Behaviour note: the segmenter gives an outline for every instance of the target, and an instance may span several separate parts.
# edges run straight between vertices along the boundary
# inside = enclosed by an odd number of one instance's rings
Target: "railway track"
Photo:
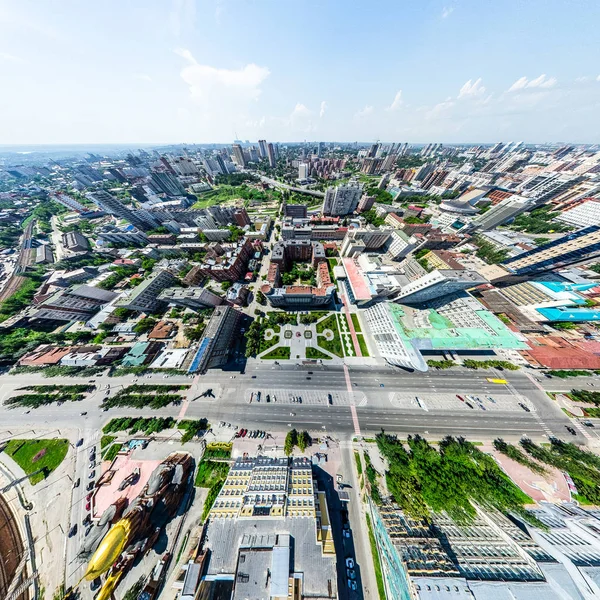
[[[33,219],[27,226],[24,232],[21,240],[19,256],[13,273],[6,283],[0,294],[0,303],[13,295],[21,286],[25,278],[20,274],[31,264],[32,258],[31,245],[34,222]]]

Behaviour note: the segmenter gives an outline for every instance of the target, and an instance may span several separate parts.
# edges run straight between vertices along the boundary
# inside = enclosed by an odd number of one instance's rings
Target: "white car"
[[[353,558],[349,557],[347,558],[346,559],[346,567],[350,569],[353,569],[355,564]]]

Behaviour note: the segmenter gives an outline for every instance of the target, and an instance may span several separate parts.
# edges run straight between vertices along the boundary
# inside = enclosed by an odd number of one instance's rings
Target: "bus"
[[[487,378],[487,381],[491,383],[498,384],[507,384],[508,382],[508,381],[504,379],[492,378]]]

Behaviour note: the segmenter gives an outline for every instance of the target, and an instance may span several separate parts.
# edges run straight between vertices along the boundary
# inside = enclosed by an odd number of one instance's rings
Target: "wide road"
[[[499,375],[489,371],[452,370],[413,374],[386,367],[361,367],[288,365],[278,366],[252,360],[243,375],[235,371],[214,371],[192,379],[184,375],[165,378],[161,375],[138,379],[138,383],[187,383],[192,385],[184,410],[186,418],[207,417],[211,422],[226,421],[241,427],[280,431],[291,426],[312,431],[324,430],[345,440],[359,434],[371,436],[382,429],[402,435],[420,433],[438,438],[445,435],[463,435],[472,439],[483,440],[501,436],[514,439],[525,434],[539,440],[550,435],[584,441],[580,432],[574,439],[565,430],[570,421],[539,387],[565,386],[563,381],[544,379],[539,382],[524,372],[504,372],[500,375],[510,381],[509,386],[488,383],[486,377]],[[99,408],[104,390],[81,402],[47,406],[27,412],[0,406],[0,421],[6,429],[27,427],[33,429],[55,428],[93,430],[114,416],[143,415],[179,416],[183,407],[173,406],[151,411],[122,408],[103,411]],[[392,401],[396,393],[417,396],[425,401],[434,394],[462,394],[502,396],[518,395],[526,397],[533,410],[468,410],[464,408],[426,411],[417,407],[401,407]],[[35,373],[0,377],[0,401],[13,396],[17,388],[26,385],[56,383],[78,383],[78,378],[44,378]],[[102,375],[95,378],[97,385],[103,388],[109,383],[112,394],[130,384],[132,377],[112,378]],[[597,378],[581,378],[576,387],[590,387]],[[262,392],[262,402],[249,401],[251,392]],[[213,390],[214,398],[200,396],[209,388]],[[302,403],[292,403],[291,398],[302,396]],[[275,397],[270,403],[265,402],[267,393]],[[326,397],[331,393],[331,406]]]
[[[32,255],[31,242],[35,220],[31,220],[27,225],[21,238],[19,256],[15,266],[14,272],[5,284],[0,293],[0,303],[13,295],[23,284],[24,278],[21,274],[27,266],[31,264],[32,260]]]

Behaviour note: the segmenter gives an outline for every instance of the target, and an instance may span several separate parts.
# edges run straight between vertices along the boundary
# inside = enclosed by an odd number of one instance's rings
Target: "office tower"
[[[109,168],[108,171],[115,179],[121,183],[125,183],[127,180],[127,178],[120,169],[116,168]]]
[[[408,150],[408,143],[404,143],[402,146],[402,149],[400,153],[400,156],[404,156],[407,154]]]
[[[358,206],[362,194],[363,186],[355,180],[351,180],[348,184],[337,186],[330,186],[326,191],[322,211],[324,215],[341,216],[349,214],[355,211]]]
[[[528,209],[533,204],[533,200],[517,195],[512,195],[493,206],[486,212],[474,218],[472,222],[472,226],[484,231],[492,229],[507,222],[522,212]]]
[[[423,178],[421,186],[422,188],[427,190],[436,185],[442,184],[444,180],[448,175],[449,171],[444,169],[436,169]]]
[[[317,155],[320,159],[322,157],[323,151],[323,142],[318,142],[317,151]]]
[[[276,143],[274,145],[274,155],[276,160],[278,160],[280,157],[280,152],[279,145],[280,144]]]
[[[88,193],[87,197],[107,212],[113,215],[126,220],[136,227],[144,231],[151,229],[161,224],[156,219],[149,217],[147,211],[135,211],[130,209],[124,205],[115,197],[103,190],[99,190]]]
[[[488,282],[485,278],[475,271],[467,270],[435,270],[410,283],[404,287],[395,299],[396,302],[403,304],[421,304],[428,301],[469,289]]]
[[[267,147],[268,155],[269,165],[272,169],[276,167],[276,159],[274,147],[272,143],[269,143]]]
[[[232,149],[233,153],[232,157],[235,164],[241,167],[246,167],[246,162],[243,150],[240,144],[233,144]]]
[[[153,172],[151,175],[151,186],[159,193],[164,193],[170,196],[176,196],[185,195],[185,190],[175,175],[167,172]]]
[[[263,139],[258,141],[260,158],[267,158],[268,156],[267,142]]]
[[[365,157],[362,163],[361,172],[367,174],[379,174],[381,171],[383,163],[383,158]]]
[[[350,250],[359,243],[363,246],[365,250],[374,250],[382,248],[388,241],[393,233],[389,230],[383,230],[369,226],[365,228],[352,228],[348,230],[343,240],[340,252],[341,256],[350,256],[354,253]]]
[[[377,186],[378,189],[386,189],[387,186],[390,180],[390,175],[389,173],[385,173],[381,178]]]
[[[309,174],[308,171],[308,164],[304,163],[301,163],[298,168],[298,178],[299,180],[303,180],[307,179]]]
[[[594,225],[569,234],[511,258],[504,261],[502,265],[512,273],[518,275],[527,275],[560,269],[566,266],[593,260],[600,256],[600,226]]]
[[[431,150],[433,145],[430,143],[429,142],[421,151],[421,156],[426,157],[428,156]]]

